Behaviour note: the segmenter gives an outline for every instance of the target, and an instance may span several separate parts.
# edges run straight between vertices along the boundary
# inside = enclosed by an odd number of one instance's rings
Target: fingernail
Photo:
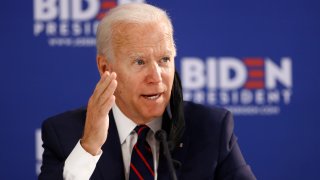
[[[112,77],[113,75],[116,79],[116,73],[114,72],[112,72]]]

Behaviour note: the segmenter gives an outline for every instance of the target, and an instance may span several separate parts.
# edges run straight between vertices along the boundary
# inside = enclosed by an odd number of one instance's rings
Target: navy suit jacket
[[[255,178],[250,168],[246,163],[241,153],[235,136],[233,132],[234,125],[232,116],[229,111],[218,108],[209,108],[189,102],[184,103],[185,131],[181,141],[183,146],[176,147],[172,153],[172,158],[181,162],[181,166],[176,171],[179,180],[221,180],[219,179],[228,180],[234,179],[241,180],[250,180]],[[43,162],[39,179],[54,180],[62,179],[64,163],[66,159],[82,136],[86,115],[86,109],[79,109],[61,114],[44,121],[42,128],[42,135],[44,151],[43,156]],[[109,113],[110,121],[108,136],[107,140],[102,148],[103,153],[90,179],[99,180],[124,180],[124,168],[119,137],[112,112]],[[169,180],[170,178],[164,155],[160,152],[159,163],[158,171],[158,180]]]

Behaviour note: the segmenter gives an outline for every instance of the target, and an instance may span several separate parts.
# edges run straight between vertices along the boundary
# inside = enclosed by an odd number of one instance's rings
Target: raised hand
[[[105,71],[101,77],[100,81],[98,82],[94,91],[92,95],[89,100],[87,110],[86,119],[83,137],[82,136],[81,143],[82,147],[88,152],[93,155],[96,155],[100,153],[102,145],[104,144],[107,139],[109,124],[109,118],[108,114],[111,109],[112,105],[115,103],[115,99],[114,92],[117,86],[116,73],[112,71],[111,75],[108,71]]]

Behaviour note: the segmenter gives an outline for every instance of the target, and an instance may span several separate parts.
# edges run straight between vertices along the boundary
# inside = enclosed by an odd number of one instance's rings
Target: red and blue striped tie
[[[137,142],[134,146],[132,152],[131,158],[130,169],[129,180],[154,180],[154,172],[153,157],[151,149],[149,145],[146,140],[146,137],[149,130],[149,127],[145,125],[139,125],[141,126],[137,126],[134,130],[138,134],[138,138]]]

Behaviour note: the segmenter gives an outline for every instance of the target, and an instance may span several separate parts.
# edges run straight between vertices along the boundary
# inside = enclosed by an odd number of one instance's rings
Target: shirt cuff
[[[91,176],[96,166],[96,165],[102,154],[102,150],[98,155],[94,156],[93,156],[89,153],[85,151],[81,145],[79,140],[78,142],[68,157],[65,162],[63,173],[63,176],[64,180],[88,180]]]

